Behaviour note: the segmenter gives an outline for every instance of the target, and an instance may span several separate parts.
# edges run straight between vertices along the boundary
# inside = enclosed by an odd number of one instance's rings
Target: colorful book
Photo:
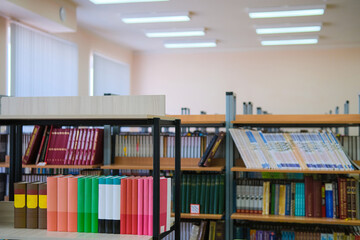
[[[116,234],[120,234],[120,220],[121,214],[120,210],[121,196],[121,177],[117,176],[115,177],[113,177],[113,208],[113,219],[112,217],[113,225],[113,233]]]
[[[101,233],[105,233],[105,224],[106,200],[106,177],[103,176],[99,178],[98,183],[99,183],[98,188],[98,232]],[[123,204],[122,201],[121,204]]]
[[[99,200],[99,177],[96,176],[91,179],[91,197],[91,209],[90,213],[91,223],[91,232],[94,233],[98,233],[98,220]],[[118,205],[119,205],[120,200],[119,198]],[[114,214],[116,211],[116,209],[114,209]],[[120,227],[120,222],[119,225],[118,230]]]
[[[14,183],[14,228],[26,228],[26,207],[27,199],[26,200],[27,183],[25,182],[17,182],[19,183]]]
[[[58,229],[58,181],[62,176],[63,175],[58,175],[56,176],[52,176],[47,178],[47,226],[47,230],[50,231],[57,231]]]
[[[30,139],[29,143],[26,150],[23,158],[22,161],[23,164],[28,164],[35,163],[38,152],[41,142],[43,134],[44,128],[44,126],[35,125],[32,133]]]
[[[68,178],[72,178],[72,175],[69,175],[58,178],[58,186],[57,191],[58,189],[57,198],[58,196],[57,205],[57,209],[58,213],[57,218],[57,231],[64,232],[68,232]]]
[[[39,195],[38,200],[39,204],[38,213],[38,228],[41,229],[47,229],[47,183],[40,183],[39,186]]]
[[[113,213],[112,209],[113,205],[113,177],[108,177],[106,178],[105,195],[106,202],[105,207],[105,233],[112,233],[114,232],[113,227]]]
[[[67,220],[68,226],[68,231],[71,232],[77,232],[77,222],[78,202],[78,178],[80,177],[72,177],[68,178],[68,222]]]
[[[26,187],[26,194],[27,192],[26,201],[26,227],[32,229],[37,229],[38,227],[38,198],[39,184],[38,182],[36,183],[28,183]]]
[[[78,232],[84,232],[85,222],[85,204],[84,206],[85,200],[85,179],[88,178],[87,176],[85,177],[78,178],[78,207],[77,218],[78,222],[77,226]]]

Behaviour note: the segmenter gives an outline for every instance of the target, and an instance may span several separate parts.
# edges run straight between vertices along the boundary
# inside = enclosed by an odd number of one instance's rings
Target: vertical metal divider
[[[103,159],[103,165],[111,165],[111,154],[112,148],[111,129],[111,125],[104,125],[104,140]],[[104,169],[104,174],[106,175],[110,174],[111,170],[107,169]]]
[[[358,112],[360,115],[360,93],[358,93]],[[358,136],[360,136],[360,124],[359,126],[359,130],[358,128],[359,133]]]
[[[349,114],[349,101],[347,100],[344,105],[344,114]],[[349,127],[344,127],[344,134],[345,136],[349,136]]]
[[[15,146],[15,169],[14,182],[18,182],[22,181],[22,125],[16,125],[16,129]]]
[[[175,191],[174,195],[175,213],[175,240],[180,240],[180,235],[181,237],[180,231],[181,209],[180,210],[181,202],[181,189],[180,185],[181,181],[181,120],[177,119],[175,121]]]
[[[16,128],[14,125],[10,125],[9,130],[10,128],[10,136],[9,140],[10,148],[10,154],[9,152],[10,157],[9,182],[9,199],[10,201],[14,201],[14,191],[15,173],[15,166],[16,160],[15,153],[16,139],[15,141],[16,133]]]
[[[339,114],[339,108],[337,105],[335,109],[335,114]],[[335,129],[335,134],[338,134],[339,133],[339,129],[337,126]],[[359,107],[360,105],[360,98],[359,100]],[[360,110],[359,108],[359,112],[360,114]],[[360,129],[359,132],[360,134]]]
[[[160,203],[159,204],[160,198],[160,119],[158,118],[154,118],[153,121],[153,129],[152,127],[153,135],[153,239],[156,240],[160,239],[159,215]]]
[[[226,120],[225,124],[226,128],[226,157],[225,174],[226,178],[225,199],[225,239],[229,240],[233,240],[233,222],[231,218],[233,211],[233,172],[230,170],[233,166],[234,159],[233,148],[233,144],[231,136],[229,130],[234,125],[230,122],[235,120],[236,112],[236,95],[232,92],[226,92],[226,116],[225,120]]]

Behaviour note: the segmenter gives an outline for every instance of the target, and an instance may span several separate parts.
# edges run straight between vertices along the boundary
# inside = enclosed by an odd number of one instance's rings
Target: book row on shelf
[[[223,174],[183,174],[181,183],[181,195],[182,199],[181,212],[186,213],[191,213],[190,209],[192,204],[198,205],[200,209],[199,213],[204,214],[223,214],[224,210],[225,186],[224,182],[225,180]]]
[[[360,160],[360,136],[347,136],[339,135],[338,138],[340,143],[343,147],[344,151],[350,158],[351,159],[356,160]]]
[[[46,125],[46,126],[35,125],[30,140],[22,160],[23,164],[36,164],[44,162],[49,165],[92,165],[102,163],[103,157],[103,139],[104,129],[98,128],[64,128]]]
[[[24,182],[15,183],[14,212],[14,228],[43,228],[49,231],[70,232],[85,232],[142,235],[153,235],[153,181],[152,177],[88,176],[58,175],[47,178],[47,183],[35,182],[30,183]],[[172,189],[171,178],[167,178],[161,177],[160,182],[160,233],[170,230],[173,221],[171,217],[171,193]]]
[[[246,178],[236,180],[236,213],[243,213],[269,215],[296,216],[323,218],[352,219],[360,219],[359,193],[359,180],[345,175],[311,175],[297,174],[295,178],[282,179],[256,178],[250,178],[248,174]]]
[[[247,168],[264,169],[298,169],[321,170],[353,170],[354,168],[349,158],[344,152],[338,141],[331,131],[319,131],[315,133],[263,133],[259,131],[232,128],[230,132],[243,161]]]
[[[333,226],[330,228],[326,226],[316,226],[316,227],[304,225],[284,224],[275,223],[275,224],[268,223],[246,222],[240,222],[234,224],[234,240],[250,240],[254,239],[273,240],[281,239],[282,240],[356,240],[360,239],[360,226]]]

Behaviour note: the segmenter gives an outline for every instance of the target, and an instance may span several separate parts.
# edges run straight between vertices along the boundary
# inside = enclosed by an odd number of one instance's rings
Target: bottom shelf
[[[184,219],[205,219],[218,220],[222,219],[223,215],[221,214],[195,214],[185,213],[181,213],[181,218]],[[171,217],[175,217],[175,214],[173,213],[172,212]]]
[[[234,213],[231,217],[232,219],[237,220],[261,221],[264,222],[282,222],[291,223],[312,224],[318,224],[339,225],[360,226],[360,220],[348,220],[342,219],[320,218],[302,217],[288,216],[266,215],[245,214],[241,213]]]

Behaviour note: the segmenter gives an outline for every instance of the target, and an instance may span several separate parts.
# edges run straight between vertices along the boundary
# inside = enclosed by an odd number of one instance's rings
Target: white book
[[[98,198],[98,219],[100,219],[104,220],[106,216],[105,211],[106,213],[106,182],[105,184],[101,184],[100,182],[102,181],[99,181],[99,186],[98,193],[99,193]]]
[[[108,184],[108,180],[107,183],[105,185],[105,203],[106,201],[105,208],[105,219],[108,220],[113,220],[113,189],[113,184]],[[112,178],[111,176],[110,178]]]

